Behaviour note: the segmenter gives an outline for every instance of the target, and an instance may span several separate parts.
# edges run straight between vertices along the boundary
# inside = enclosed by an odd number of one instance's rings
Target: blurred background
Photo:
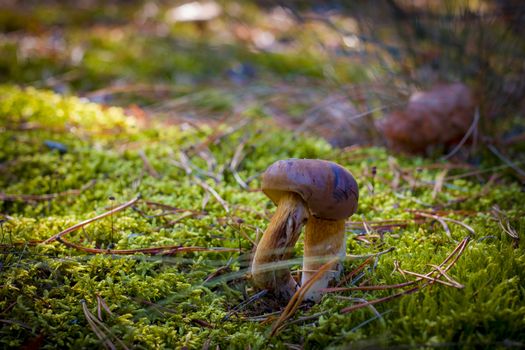
[[[1,0],[0,5],[0,82],[51,89],[60,93],[79,95],[98,103],[121,106],[145,124],[155,119],[170,123],[237,123],[242,116],[255,115],[299,133],[313,134],[324,138],[337,147],[388,146],[394,151],[453,158],[476,164],[486,155],[517,164],[524,162],[525,126],[525,3],[518,0],[469,1],[405,0],[359,1],[103,1],[90,0],[52,1],[31,1]]]

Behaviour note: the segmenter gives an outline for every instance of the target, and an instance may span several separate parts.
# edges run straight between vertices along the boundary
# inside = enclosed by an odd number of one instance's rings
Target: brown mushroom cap
[[[341,166],[332,162],[314,159],[289,159],[276,161],[262,174],[262,191],[277,205],[282,195],[288,192],[297,193],[306,203],[311,215],[319,218],[333,220],[343,220],[350,216],[356,211],[358,202],[358,186],[352,174]]]

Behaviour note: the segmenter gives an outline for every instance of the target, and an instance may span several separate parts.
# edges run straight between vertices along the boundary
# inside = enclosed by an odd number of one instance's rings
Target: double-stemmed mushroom
[[[346,169],[335,163],[323,160],[303,159],[278,160],[268,168],[262,176],[262,190],[278,207],[257,247],[252,263],[251,270],[255,285],[268,290],[280,299],[289,300],[299,286],[284,263],[290,256],[293,248],[299,237],[302,226],[306,223],[304,243],[304,252],[301,285],[309,280],[323,264],[336,257],[344,258],[346,254],[345,233],[344,225],[346,219],[356,211],[358,200],[358,188],[355,179]],[[328,286],[329,281],[341,274],[341,260],[335,269],[328,271],[313,284],[305,295],[306,300],[319,301],[322,296],[320,290]]]

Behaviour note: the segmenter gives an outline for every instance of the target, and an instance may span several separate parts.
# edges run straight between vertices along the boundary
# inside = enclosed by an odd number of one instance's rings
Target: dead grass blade
[[[140,195],[133,199],[123,204],[93,218],[86,220],[68,228],[57,234],[49,238],[42,242],[44,244],[48,244],[67,234],[75,231],[93,222],[123,210],[131,206],[137,202],[141,197]]]

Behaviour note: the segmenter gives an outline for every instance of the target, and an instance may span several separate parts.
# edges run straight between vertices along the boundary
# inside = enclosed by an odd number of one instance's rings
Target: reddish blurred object
[[[474,119],[476,103],[471,89],[462,83],[437,85],[429,91],[412,93],[406,109],[393,112],[380,122],[378,126],[392,149],[412,153],[427,153],[442,145],[446,147],[456,145],[467,132]]]

